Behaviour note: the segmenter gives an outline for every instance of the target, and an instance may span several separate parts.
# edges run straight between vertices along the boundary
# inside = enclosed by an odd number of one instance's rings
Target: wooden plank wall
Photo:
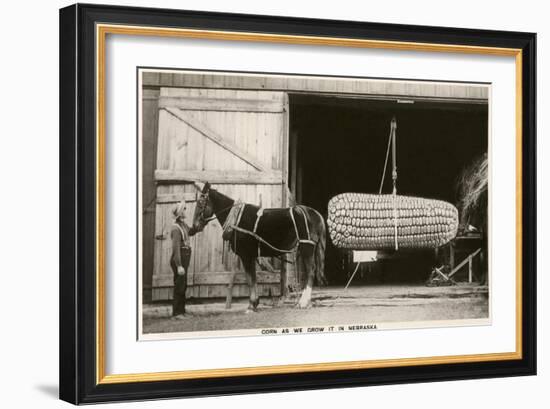
[[[156,168],[156,155],[146,154],[142,156],[142,231],[143,235],[142,250],[142,294],[144,302],[148,302],[152,300],[152,278],[153,274],[155,217],[155,204],[156,186],[154,178],[154,172]],[[157,148],[158,120],[158,103],[159,89],[144,89],[142,95],[142,152],[156,152]]]
[[[341,78],[271,75],[245,75],[235,74],[190,72],[186,73],[154,71],[143,72],[144,86],[163,87],[185,87],[231,89],[249,89],[297,92],[360,95],[364,97],[374,97],[378,96],[391,97],[408,97],[419,99],[463,100],[470,103],[475,102],[487,103],[489,93],[489,85],[483,84],[431,83],[419,81],[394,81],[357,78]]]
[[[169,266],[169,258],[171,253],[169,232],[173,221],[172,210],[176,203],[169,201],[185,196],[188,200],[187,219],[191,223],[195,205],[193,197],[197,193],[194,185],[185,180],[220,175],[212,187],[237,200],[269,207],[283,207],[283,136],[286,131],[285,95],[281,92],[164,88],[160,89],[157,161],[157,183],[155,263],[153,281],[153,299],[170,299],[173,276]],[[200,298],[224,297],[231,270],[239,271],[233,291],[235,297],[248,296],[248,288],[244,283],[244,274],[239,262],[224,246],[221,238],[222,228],[215,219],[203,231],[192,238],[193,254],[188,276],[189,296]],[[260,171],[252,165],[220,144],[207,137],[192,125],[196,120],[229,144],[238,147],[264,171]],[[259,290],[262,295],[280,295],[279,272],[271,273],[263,272],[258,275]],[[259,175],[257,179],[232,179],[226,176],[246,172],[252,175]],[[262,183],[261,176],[267,174],[280,175],[278,180]],[[276,270],[282,268],[277,260],[271,260]],[[192,114],[191,124],[180,120]],[[184,115],[173,115],[179,111]]]

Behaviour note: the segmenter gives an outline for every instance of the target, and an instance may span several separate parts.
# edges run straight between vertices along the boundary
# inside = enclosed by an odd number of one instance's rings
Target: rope
[[[381,194],[385,177],[388,162],[391,145],[392,137],[392,129],[390,126],[390,133],[388,138],[388,142],[383,171],[379,189],[379,194]]]
[[[354,271],[346,285],[344,289],[344,291],[346,291],[354,277],[358,270],[361,263],[362,262],[357,262],[357,265]]]
[[[353,279],[357,272],[361,264],[361,262],[357,262],[357,263],[356,267],[346,285],[343,290],[345,292],[346,292]],[[330,305],[330,307],[334,306],[336,303],[341,297],[340,295],[339,295],[334,298],[334,302]]]
[[[308,241],[311,241],[311,237],[308,224],[307,221],[307,217],[302,207],[298,206],[296,208],[301,212],[305,227],[307,233],[307,237]]]
[[[249,235],[253,237],[276,252],[285,253],[291,253],[295,251],[296,245],[291,249],[289,250],[278,249],[278,248],[272,245],[257,234],[248,230],[236,226],[231,227],[236,231]]]
[[[256,220],[254,224],[253,233],[256,234],[257,228],[261,218],[263,214],[263,209],[260,205],[260,207],[256,215]],[[258,242],[257,249],[258,258],[261,257],[261,247],[260,242]]]
[[[294,226],[295,232],[297,239],[298,241],[299,239],[299,234],[296,222],[294,216],[293,211],[293,207],[289,208],[289,213]]]
[[[305,227],[307,235],[307,239],[300,239],[298,235],[297,237],[300,243],[305,243],[313,245],[317,245],[315,244],[317,243],[312,240],[311,241],[311,236],[309,228],[307,216],[304,210],[301,206],[297,206],[296,209],[297,209],[301,212]]]
[[[398,250],[398,235],[397,208],[397,201],[396,196],[397,192],[397,188],[396,184],[397,180],[397,170],[396,145],[395,134],[397,126],[395,117],[393,117],[391,122],[387,148],[382,176],[379,189],[379,195],[381,195],[383,187],[386,171],[388,164],[390,149],[391,147],[392,153],[392,159],[393,167],[392,172],[393,188],[392,192],[393,198],[392,202],[393,206],[394,232],[394,238],[395,250]]]
[[[396,206],[397,202],[395,190],[394,189],[393,198],[393,206],[394,226],[394,236],[395,250],[398,250],[398,232],[397,225],[398,227],[397,216],[397,210]]]
[[[393,167],[392,171],[393,189],[393,205],[394,227],[394,236],[395,250],[398,251],[397,220],[397,201],[396,197],[397,193],[397,168],[396,145],[396,132],[397,126],[396,119],[397,118],[393,117],[391,123],[390,130],[391,128],[390,134],[392,138],[392,161]]]

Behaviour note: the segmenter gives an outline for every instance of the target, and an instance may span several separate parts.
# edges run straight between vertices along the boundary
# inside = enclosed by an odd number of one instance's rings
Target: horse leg
[[[311,304],[312,288],[315,278],[319,285],[325,284],[326,280],[324,274],[324,265],[326,242],[326,229],[323,217],[320,213],[310,208],[306,208],[307,212],[307,221],[311,235],[310,239],[314,241],[316,245],[303,244],[299,247],[298,251],[303,261],[305,276],[302,282],[304,283],[302,295],[298,303],[298,308],[308,308]]]
[[[302,248],[297,251],[301,252],[300,257],[303,261],[304,271],[306,276],[304,281],[305,285],[302,292],[300,299],[297,305],[298,308],[307,308],[311,306],[312,286],[313,286],[315,271],[315,265],[313,247],[309,246],[306,248]]]
[[[242,259],[246,274],[247,281],[249,288],[250,293],[249,300],[249,304],[248,311],[256,311],[259,303],[259,299],[257,295],[256,282],[256,272],[255,265],[256,261],[255,258],[245,258],[247,259]]]
[[[288,283],[288,270],[286,264],[285,266],[286,259],[287,261],[287,256],[284,256],[283,260],[282,258],[282,263],[280,277],[280,288],[281,300],[287,300],[289,296]]]

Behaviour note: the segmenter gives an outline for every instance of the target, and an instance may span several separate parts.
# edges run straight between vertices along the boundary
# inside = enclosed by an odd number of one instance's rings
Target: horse
[[[320,284],[325,284],[324,267],[324,257],[326,242],[326,228],[324,219],[321,214],[312,208],[300,205],[287,208],[264,209],[257,205],[238,202],[211,187],[210,183],[206,182],[197,201],[193,218],[193,228],[200,233],[211,220],[217,219],[223,229],[222,239],[229,243],[231,249],[241,260],[246,273],[247,282],[250,292],[247,312],[256,311],[259,303],[256,287],[256,261],[258,257],[281,257],[287,254],[296,254],[297,268],[303,267],[302,293],[296,307],[301,308],[311,307],[311,298],[314,279]],[[281,272],[281,294],[284,298],[288,297],[288,292],[286,276]],[[200,189],[200,184],[195,185]]]

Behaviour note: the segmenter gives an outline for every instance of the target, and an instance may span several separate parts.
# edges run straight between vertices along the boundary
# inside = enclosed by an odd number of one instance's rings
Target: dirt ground
[[[196,304],[190,303],[187,307],[188,312],[184,318],[176,320],[171,318],[171,306],[167,304],[148,304],[143,307],[143,332],[149,334],[175,332],[295,327],[335,325],[345,323],[374,323],[424,321],[487,318],[489,304],[487,287],[466,284],[449,287],[427,287],[423,285],[377,286],[351,287],[344,291],[343,287],[314,288],[311,309],[295,309],[296,294],[284,302],[277,299],[262,298],[257,313],[245,313],[249,303],[245,299],[234,301],[231,309],[226,309],[224,301]]]

